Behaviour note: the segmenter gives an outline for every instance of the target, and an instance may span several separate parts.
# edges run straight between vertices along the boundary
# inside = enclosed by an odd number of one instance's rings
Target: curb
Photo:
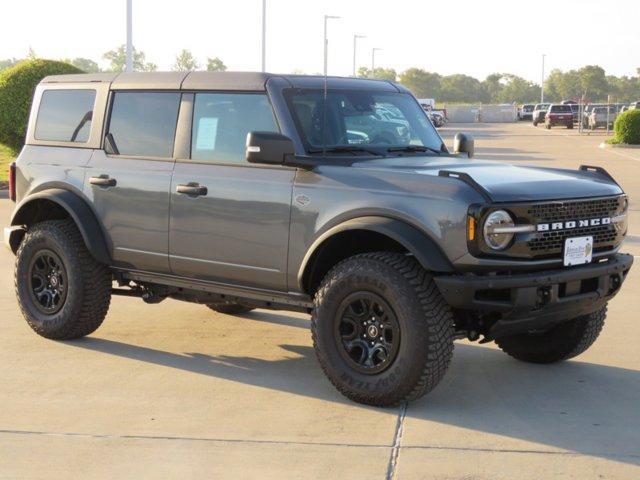
[[[8,199],[9,197],[9,191],[7,190],[0,190],[0,199]]]
[[[604,148],[602,149],[611,148],[634,149],[640,149],[640,145],[622,144],[608,144],[604,142],[602,142],[599,146],[599,148]]]

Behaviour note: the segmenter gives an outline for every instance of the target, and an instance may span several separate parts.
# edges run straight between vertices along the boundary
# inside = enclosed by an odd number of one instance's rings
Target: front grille
[[[564,202],[554,202],[537,204],[529,206],[526,211],[526,216],[531,223],[535,224],[582,220],[599,218],[614,217],[625,211],[626,207],[626,198],[621,196],[590,200],[584,200]],[[537,232],[528,236],[526,245],[532,257],[542,257],[555,256],[562,253],[565,241],[568,237],[589,236],[594,236],[594,251],[599,252],[610,249],[618,245],[622,239],[623,232],[618,229],[613,223],[608,225],[599,225],[554,231]]]
[[[529,207],[527,211],[528,217],[533,221],[539,223],[603,217],[610,216],[614,216],[619,210],[624,209],[624,197],[620,196],[608,198],[591,200],[536,204]]]

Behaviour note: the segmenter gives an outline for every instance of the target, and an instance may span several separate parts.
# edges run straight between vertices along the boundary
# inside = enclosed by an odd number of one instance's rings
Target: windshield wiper
[[[313,148],[308,150],[308,152],[313,154],[326,152],[327,153],[350,153],[356,155],[359,153],[367,153],[376,156],[382,156],[380,153],[372,149],[368,149],[361,146],[353,145],[347,145],[343,146],[337,146],[322,148]]]
[[[442,152],[433,148],[425,146],[419,145],[406,145],[408,146],[396,147],[392,147],[386,148],[387,152],[426,152],[428,151],[440,155]]]

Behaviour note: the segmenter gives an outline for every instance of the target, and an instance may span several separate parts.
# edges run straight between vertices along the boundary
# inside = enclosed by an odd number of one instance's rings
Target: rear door
[[[104,150],[95,150],[89,164],[84,189],[105,229],[113,260],[117,266],[157,272],[169,272],[168,252],[169,192],[174,160],[173,155],[177,120],[181,94],[176,92],[117,91],[112,92],[109,115],[105,131]]]
[[[282,166],[266,166],[247,163],[245,159],[246,136],[249,131],[279,131],[269,99],[265,93],[192,93],[192,128],[190,132],[190,148],[186,148],[182,158],[177,158],[171,188],[171,213],[169,233],[170,263],[172,272],[177,275],[218,282],[276,290],[286,290],[286,266],[288,246],[291,196],[295,169]]]

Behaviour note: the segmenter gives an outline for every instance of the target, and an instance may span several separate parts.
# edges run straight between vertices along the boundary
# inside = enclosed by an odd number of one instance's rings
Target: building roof
[[[326,79],[322,76],[290,75],[283,75],[255,72],[216,72],[197,71],[193,72],[153,72],[111,73],[56,75],[45,77],[40,83],[110,83],[112,89],[123,90],[134,90],[138,89],[153,90],[206,90],[249,91],[264,91],[268,80],[275,77],[283,79],[295,88],[322,88]],[[337,89],[350,88],[387,91],[398,91],[398,87],[392,82],[383,80],[343,77],[326,77],[328,88]]]

